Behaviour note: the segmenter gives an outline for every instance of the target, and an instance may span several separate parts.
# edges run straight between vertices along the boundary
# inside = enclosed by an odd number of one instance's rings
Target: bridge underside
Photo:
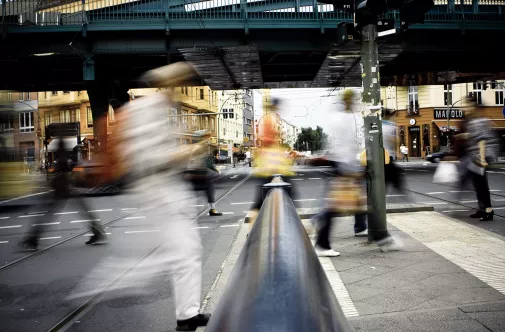
[[[335,46],[336,30],[326,28],[323,33],[318,29],[257,29],[245,34],[243,30],[229,30],[171,31],[121,31],[107,32],[89,31],[84,36],[80,31],[68,32],[8,34],[6,39],[0,42],[0,89],[7,89],[31,91],[72,90],[87,89],[83,74],[83,63],[91,59],[94,64],[94,79],[100,81],[116,81],[130,88],[142,86],[137,77],[147,70],[178,61],[190,61],[200,76],[200,80],[191,83],[208,85],[213,89],[297,87],[345,87],[361,85],[359,42],[351,41],[343,45]],[[438,84],[482,79],[505,78],[505,63],[502,56],[502,31],[425,30],[413,29],[402,34],[383,37],[380,45],[381,85]]]

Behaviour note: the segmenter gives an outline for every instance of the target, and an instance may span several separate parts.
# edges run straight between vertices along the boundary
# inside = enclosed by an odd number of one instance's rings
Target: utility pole
[[[362,76],[363,86],[363,97],[365,136],[365,143],[367,158],[367,171],[370,176],[370,194],[368,198],[368,207],[371,213],[368,214],[368,237],[369,241],[376,241],[388,237],[386,218],[384,159],[384,148],[383,143],[380,98],[379,65],[377,37],[377,20],[362,26],[361,47]]]

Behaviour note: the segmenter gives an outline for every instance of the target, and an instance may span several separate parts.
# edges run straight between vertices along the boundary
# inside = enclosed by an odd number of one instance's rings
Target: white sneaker
[[[335,251],[332,249],[325,249],[318,247],[320,246],[315,246],[315,250],[318,257],[335,257],[340,256],[340,253]]]
[[[380,248],[381,252],[397,251],[401,250],[403,248],[403,244],[399,239],[395,240],[390,236],[386,238],[377,242],[377,243]]]
[[[355,234],[356,237],[367,237],[368,235],[368,229],[364,229],[366,230],[356,233]]]

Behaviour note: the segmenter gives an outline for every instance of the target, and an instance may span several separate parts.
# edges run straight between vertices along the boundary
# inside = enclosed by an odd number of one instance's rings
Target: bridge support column
[[[385,187],[384,160],[384,149],[383,144],[380,101],[379,60],[378,56],[377,31],[377,25],[375,23],[366,25],[362,27],[361,47],[362,77],[363,85],[363,97],[365,136],[365,142],[367,157],[367,170],[370,177],[370,194],[368,198],[368,208],[370,211],[368,218],[369,236],[368,234],[369,241],[376,241],[384,238],[388,236],[386,220]]]
[[[129,96],[126,88],[122,87],[114,82],[108,82],[90,81],[87,85],[87,90],[90,102],[93,119],[94,138],[97,143],[98,152],[104,152],[107,148],[108,126],[108,114],[109,108],[111,105],[114,110],[120,107],[125,103],[129,101]]]

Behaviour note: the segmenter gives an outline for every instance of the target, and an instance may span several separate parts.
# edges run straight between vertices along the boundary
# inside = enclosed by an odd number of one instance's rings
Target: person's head
[[[354,91],[351,89],[346,89],[343,93],[342,97],[345,108],[345,110],[350,110],[353,103],[354,95]]]
[[[476,112],[478,106],[477,103],[476,97],[472,95],[465,97],[462,104],[462,108],[464,109],[465,118],[473,118],[478,116],[478,112]]]

